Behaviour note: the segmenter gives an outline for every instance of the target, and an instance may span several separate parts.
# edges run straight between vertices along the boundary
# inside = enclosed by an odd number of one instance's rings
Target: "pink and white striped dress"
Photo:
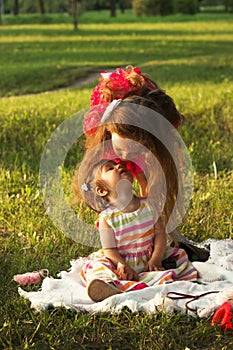
[[[184,280],[195,281],[197,278],[197,272],[193,266],[189,261],[185,251],[177,248],[168,248],[164,257],[164,259],[168,257],[175,257],[176,263],[176,268],[171,270],[146,272],[144,270],[152,254],[153,250],[154,235],[157,233],[154,230],[154,211],[152,207],[145,198],[140,198],[140,206],[136,211],[125,213],[114,207],[110,207],[100,214],[114,231],[115,246],[128,265],[138,273],[139,277],[139,282],[131,281],[119,280],[115,272],[116,266],[107,258],[104,255],[103,249],[90,255],[88,260],[81,273],[82,280],[85,286],[91,279],[100,279],[106,282],[114,282],[117,287],[123,291],[128,291],[133,289],[139,284],[144,283],[150,286],[157,284],[166,283],[176,280]],[[111,248],[104,245],[103,248]]]

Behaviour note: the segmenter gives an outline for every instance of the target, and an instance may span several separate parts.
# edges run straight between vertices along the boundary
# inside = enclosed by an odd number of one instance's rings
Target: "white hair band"
[[[120,99],[116,99],[114,100],[109,104],[104,113],[101,119],[101,122],[104,122],[107,118],[107,117],[111,111],[112,112],[120,103],[121,102],[123,101]]]

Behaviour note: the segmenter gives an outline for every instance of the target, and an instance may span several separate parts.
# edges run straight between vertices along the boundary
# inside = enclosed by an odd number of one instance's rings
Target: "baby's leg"
[[[88,262],[82,269],[81,274],[81,278],[84,285],[87,286],[92,280],[97,279],[101,280],[107,283],[118,279],[118,278],[115,272],[115,267],[111,260],[103,256],[103,257],[90,260]]]

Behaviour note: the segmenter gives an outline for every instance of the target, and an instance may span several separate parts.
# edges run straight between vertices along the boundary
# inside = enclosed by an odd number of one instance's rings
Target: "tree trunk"
[[[126,13],[125,12],[125,5],[126,7],[125,1],[120,0],[119,3],[119,7],[121,11],[122,14]]]
[[[45,14],[45,11],[44,0],[39,0],[39,6],[41,15]]]
[[[1,26],[3,22],[2,21],[2,16],[4,12],[4,5],[3,0],[0,0],[0,24]]]
[[[15,16],[18,15],[19,11],[19,1],[18,0],[14,0],[13,13]]]
[[[225,12],[229,12],[229,0],[225,0],[224,2],[225,8]]]
[[[74,30],[77,30],[78,28],[77,13],[77,0],[72,0],[72,12],[73,18]]]
[[[115,0],[111,0],[111,5],[110,12],[111,10],[110,15],[112,17],[116,17],[116,4]]]

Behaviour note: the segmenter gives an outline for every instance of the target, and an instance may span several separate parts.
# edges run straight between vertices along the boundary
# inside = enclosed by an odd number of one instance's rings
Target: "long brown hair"
[[[152,195],[159,202],[164,204],[161,216],[166,224],[173,210],[175,204],[178,191],[178,178],[177,169],[173,159],[167,147],[163,143],[160,138],[149,131],[155,128],[158,135],[166,133],[161,119],[165,118],[169,129],[174,129],[174,124],[180,124],[184,118],[178,111],[173,101],[164,91],[157,89],[146,94],[146,96],[132,96],[124,99],[116,109],[111,112],[109,117],[105,121],[106,124],[100,124],[95,135],[86,139],[86,149],[89,150],[101,143],[107,140],[111,140],[112,133],[115,133],[124,138],[127,138],[140,143],[155,157],[161,166],[162,172],[157,172],[158,168],[153,161],[152,157],[146,158],[146,167],[150,170],[148,176],[148,181]],[[160,119],[153,119],[156,114],[152,111],[159,113]],[[162,183],[165,176],[166,188],[164,191]],[[172,147],[171,142],[173,141],[168,139],[166,143]],[[151,115],[149,119],[144,116]],[[138,108],[134,108],[135,105],[139,105]]]
[[[167,95],[165,91],[158,88],[151,91],[145,88],[141,92],[140,96],[136,95],[125,97],[123,101],[140,105],[150,108],[155,111],[159,113],[166,119],[176,128],[177,128],[183,123],[184,117],[177,109],[175,104],[172,98],[168,95]],[[86,136],[85,147],[87,151],[91,149],[104,140],[111,139],[111,135],[102,135],[106,132],[105,128],[101,129],[101,122],[97,129],[99,128],[100,132],[95,132],[94,136],[93,133],[84,135]],[[116,122],[118,122],[118,118],[116,118]]]

